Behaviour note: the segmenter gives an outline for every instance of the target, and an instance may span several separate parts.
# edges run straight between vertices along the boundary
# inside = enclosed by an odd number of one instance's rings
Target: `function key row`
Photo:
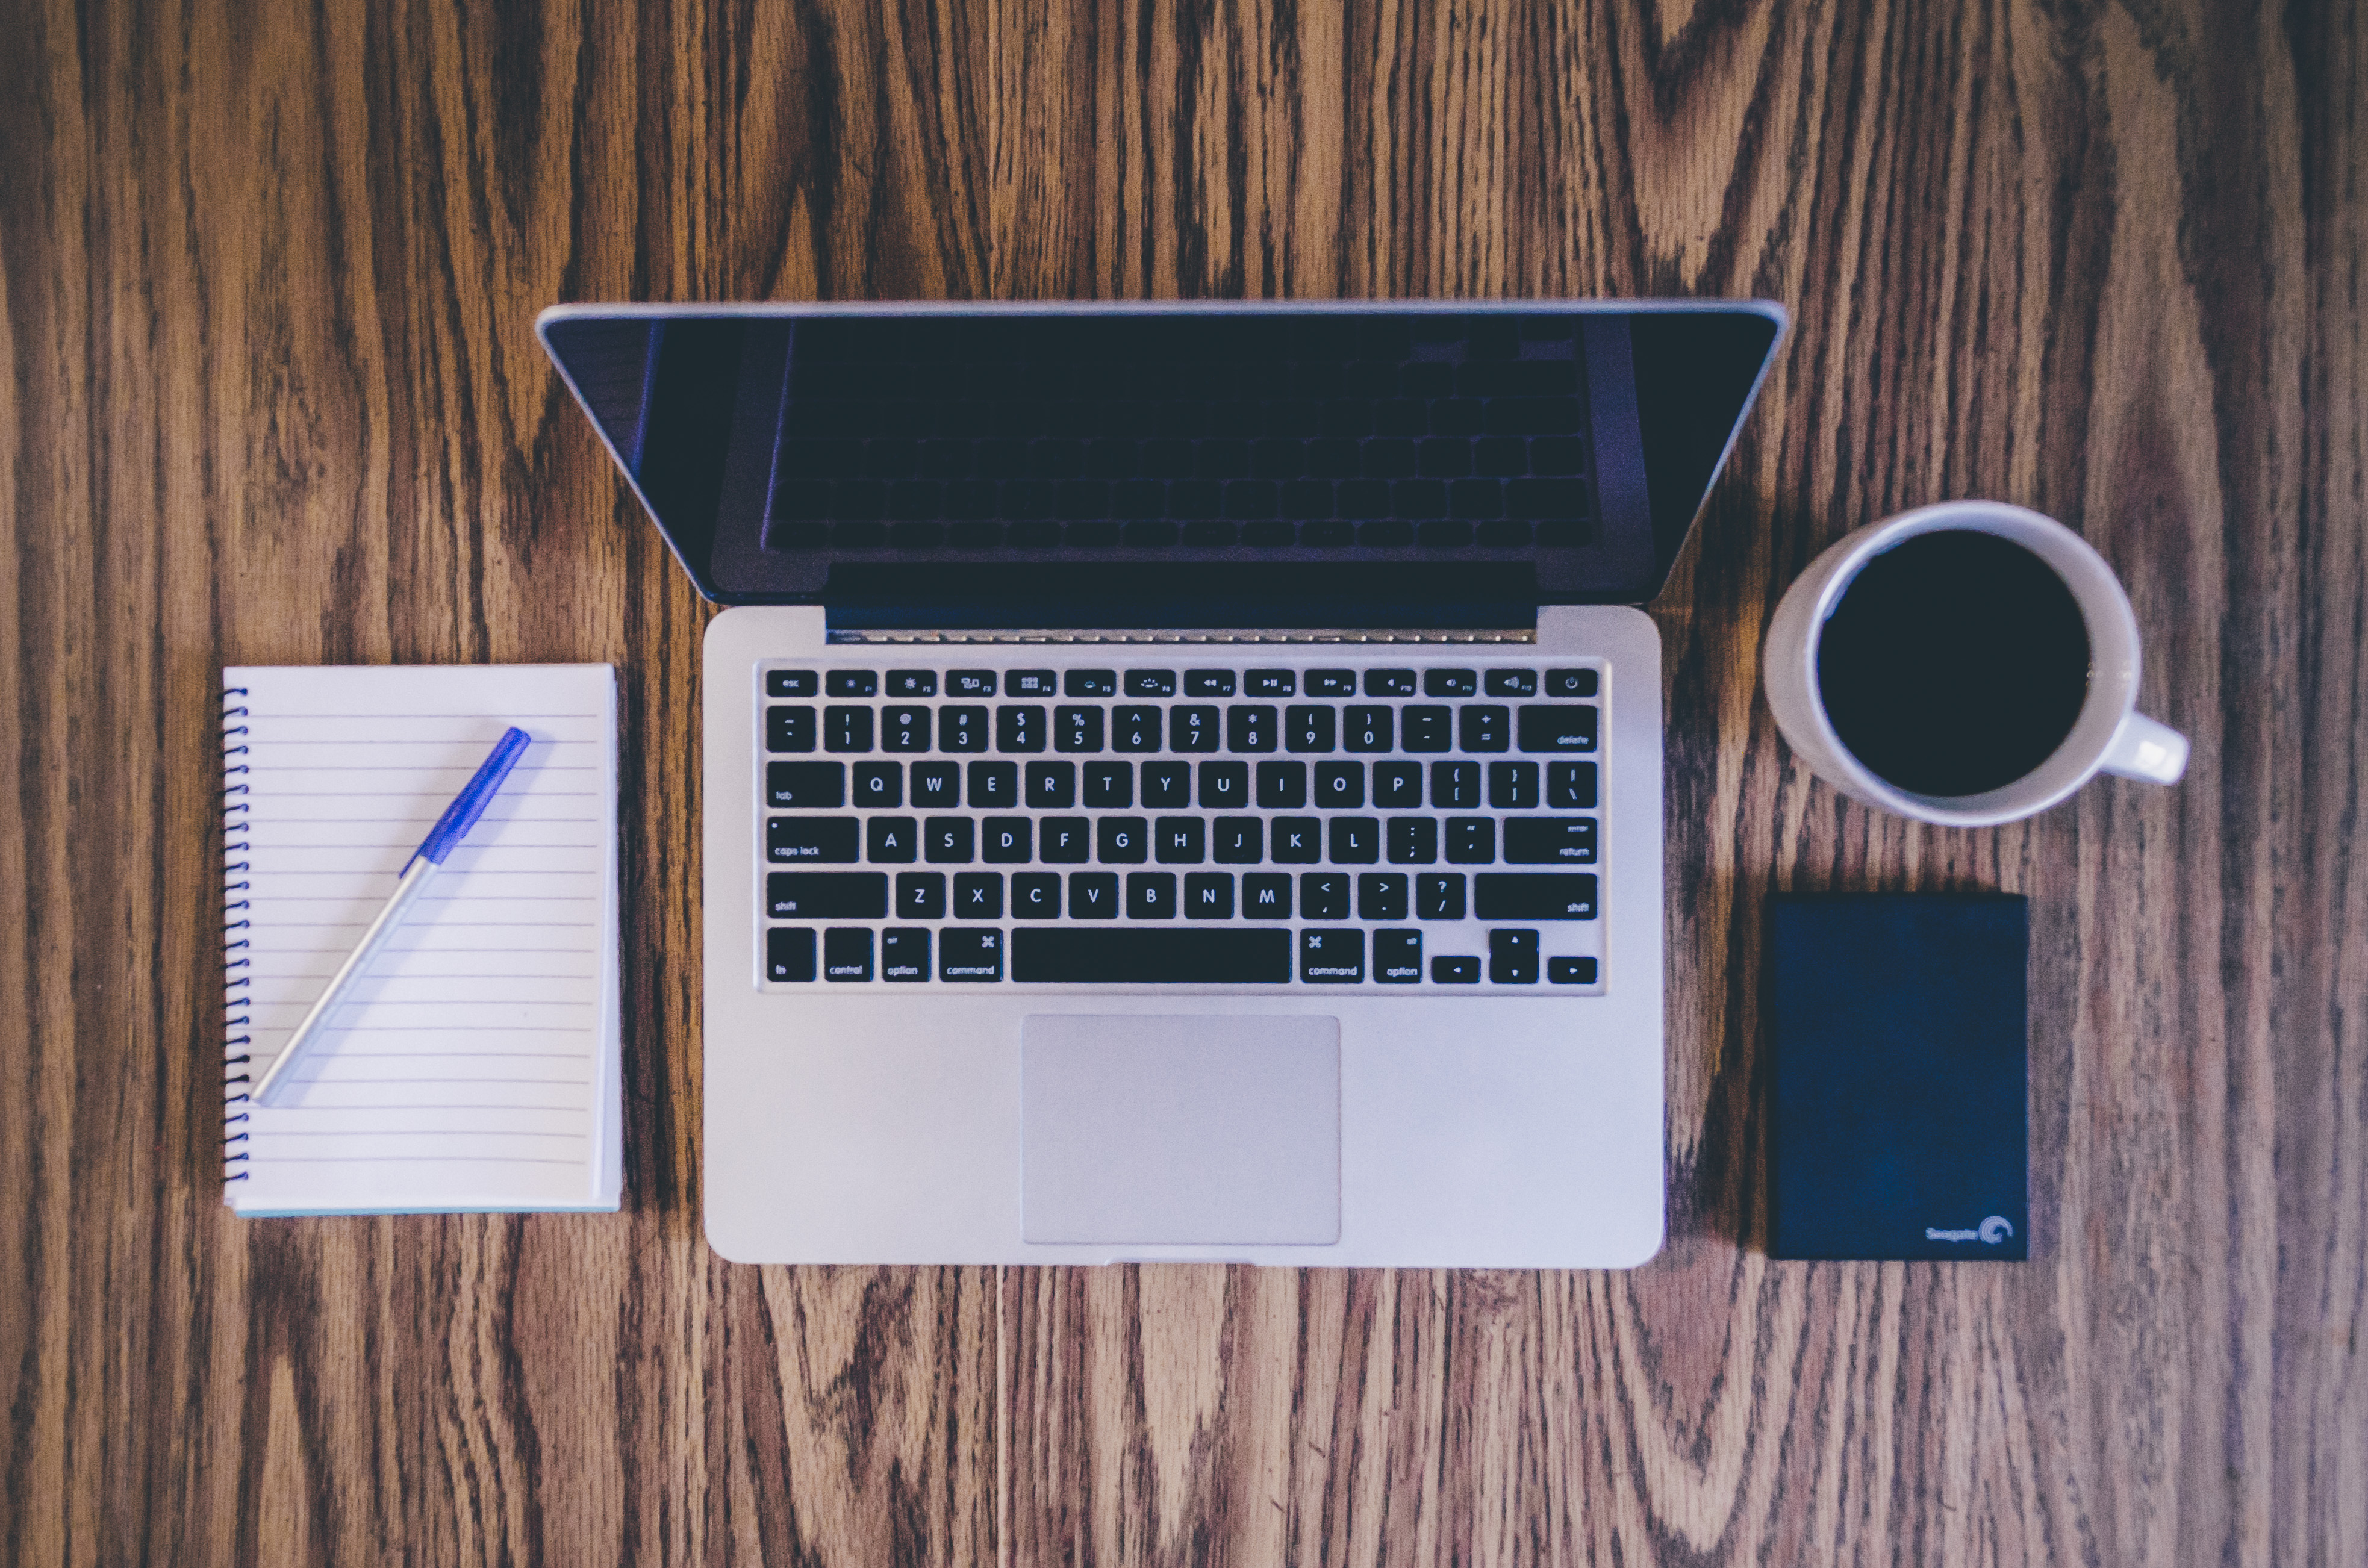
[[[1062,704],[938,705],[892,702],[884,705],[770,705],[765,710],[767,750],[778,753],[984,753],[990,748],[1006,753],[1151,753],[1165,749],[1181,753],[1304,753],[1469,752],[1580,753],[1597,749],[1600,709],[1594,703],[1411,705],[1233,704],[1120,704],[1110,707]]]
[[[1048,669],[953,669],[939,670],[898,668],[882,673],[871,669],[768,670],[765,695],[773,699],[826,696],[850,698],[996,697],[1116,697],[1161,698],[1247,696],[1287,697],[1298,695],[1299,672],[1289,668],[1185,669],[1072,669],[1062,673]],[[1531,697],[1541,695],[1540,671],[1529,668],[1436,668],[1422,670],[1367,669],[1362,676],[1362,694],[1371,697]],[[1599,673],[1591,667],[1543,671],[1543,696],[1592,698],[1600,689]],[[1321,668],[1305,671],[1305,696],[1349,697],[1360,694],[1358,671]]]

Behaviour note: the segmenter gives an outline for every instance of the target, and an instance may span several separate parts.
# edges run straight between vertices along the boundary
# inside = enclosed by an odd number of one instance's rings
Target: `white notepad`
[[[611,665],[250,667],[224,671],[226,1033],[225,1202],[243,1214],[617,1209],[621,1183],[615,676]],[[275,1108],[253,1107],[245,1096],[384,903],[418,843],[510,724],[529,733],[531,745],[343,1008],[295,1070],[290,1090]]]

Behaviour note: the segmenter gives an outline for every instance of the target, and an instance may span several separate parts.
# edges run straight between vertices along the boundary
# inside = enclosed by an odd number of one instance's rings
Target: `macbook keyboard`
[[[1357,664],[1259,656],[1232,664],[1178,657],[1082,667],[996,659],[1002,647],[927,664],[866,648],[867,665],[769,664],[757,670],[763,982],[769,985],[967,984],[1476,987],[1507,991],[1601,990],[1602,710],[1610,672],[1600,661],[1494,658],[1451,665]]]

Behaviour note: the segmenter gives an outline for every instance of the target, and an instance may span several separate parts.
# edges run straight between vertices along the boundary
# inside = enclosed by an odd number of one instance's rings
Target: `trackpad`
[[[1022,1075],[1022,1203],[1024,1241],[1042,1244],[1325,1244],[1339,1237],[1339,1035],[1336,1018],[1298,1017],[1094,1017],[1043,1015],[1024,1020]]]

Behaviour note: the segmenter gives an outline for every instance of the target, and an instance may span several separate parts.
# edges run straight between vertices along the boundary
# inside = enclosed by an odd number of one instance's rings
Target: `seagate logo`
[[[2000,1216],[1993,1215],[1985,1218],[1976,1228],[1945,1230],[1928,1226],[1924,1233],[1927,1240],[1963,1243],[1977,1242],[1996,1246],[2015,1233],[2011,1222]]]

